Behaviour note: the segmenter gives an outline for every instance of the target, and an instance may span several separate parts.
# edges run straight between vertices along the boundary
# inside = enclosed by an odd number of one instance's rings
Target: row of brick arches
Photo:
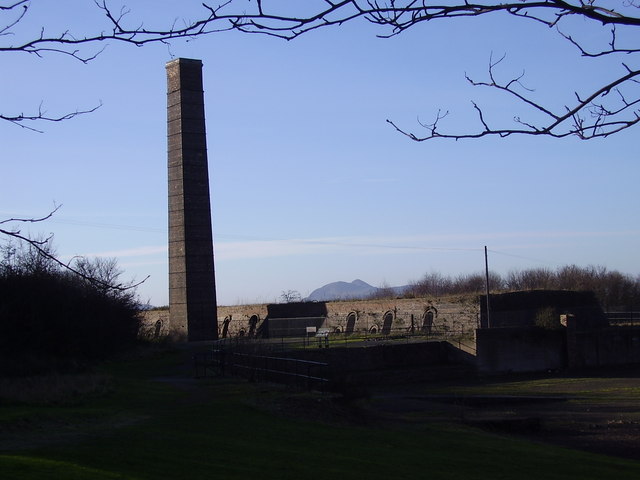
[[[394,321],[396,317],[396,312],[389,310],[383,314],[381,325],[377,323],[368,327],[368,333],[375,334],[389,335],[392,330]],[[415,327],[418,328],[423,332],[430,333],[434,324],[434,319],[437,315],[437,309],[430,307],[424,313],[420,321],[420,325]],[[349,313],[346,318],[346,322],[344,330],[339,326],[334,328],[334,333],[343,333],[347,335],[354,333],[356,330],[356,324],[359,318],[358,313],[354,311]]]
[[[256,336],[258,323],[259,323],[260,319],[258,315],[254,314],[249,319],[248,325],[248,329],[242,328],[237,332],[237,336],[244,337],[242,336],[254,337]],[[224,318],[222,326],[222,330],[220,338],[227,338],[229,335],[229,327],[232,320],[232,316],[228,316]]]

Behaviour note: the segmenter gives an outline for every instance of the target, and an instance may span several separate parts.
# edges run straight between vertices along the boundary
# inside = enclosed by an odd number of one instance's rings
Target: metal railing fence
[[[620,326],[629,325],[633,326],[636,325],[640,325],[640,311],[627,310],[625,311],[611,311],[605,312],[607,319],[611,325],[615,326],[619,325]]]

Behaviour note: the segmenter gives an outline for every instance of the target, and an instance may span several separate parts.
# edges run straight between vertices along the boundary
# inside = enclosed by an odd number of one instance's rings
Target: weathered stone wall
[[[477,366],[480,372],[493,374],[515,372],[535,372],[560,369],[566,367],[566,335],[564,330],[551,330],[535,327],[505,327],[501,328],[480,329],[476,332]]]
[[[479,305],[473,299],[452,299],[442,300],[422,298],[413,299],[392,299],[327,302],[327,318],[322,327],[337,333],[351,332],[356,333],[383,333],[386,327],[390,334],[407,332],[412,330],[451,333],[472,333],[478,326]],[[218,306],[218,328],[219,338],[248,335],[257,331],[267,315],[267,304],[256,304],[236,306]],[[167,337],[171,331],[168,312],[164,310],[154,310],[143,313],[144,333],[153,337]],[[388,323],[385,327],[385,317]],[[225,320],[227,325],[225,332]]]
[[[158,309],[141,312],[140,317],[141,322],[140,333],[140,337],[152,340],[156,340],[170,338],[171,333],[170,326],[169,308],[164,309]]]
[[[520,327],[535,326],[538,314],[544,309],[551,310],[558,318],[562,314],[571,314],[577,316],[583,325],[587,325],[591,328],[603,327],[608,325],[605,315],[593,292],[589,291],[542,290],[529,290],[490,295],[490,326],[486,311],[486,296],[480,296],[480,323],[482,328],[511,327]]]
[[[327,304],[328,314],[326,327],[338,332],[345,332],[351,329],[357,333],[381,333],[385,328],[385,318],[391,319],[390,332],[416,331],[429,329],[444,332],[469,332],[474,330],[477,326],[479,307],[472,301],[441,301],[423,298],[414,299],[399,299],[331,302]],[[353,327],[348,324],[353,321]]]
[[[551,330],[537,327],[511,327],[480,329],[476,331],[477,363],[479,371],[485,373],[527,372],[554,370],[566,368],[584,368],[636,364],[640,364],[640,328],[632,327],[581,328],[580,320],[570,315],[567,322],[567,328],[555,329]]]
[[[579,319],[568,317],[567,322],[567,335],[568,365],[575,368],[609,366],[640,363],[640,328],[631,326],[611,327],[596,329],[580,328]]]
[[[249,350],[248,355],[244,356],[226,355],[218,358],[225,363],[225,370],[230,373],[260,381],[270,381],[280,383],[310,386],[321,389],[328,389],[341,392],[346,395],[364,393],[369,386],[375,386],[433,381],[471,375],[475,372],[473,357],[461,357],[452,345],[444,341],[412,342],[362,342],[358,347],[350,346],[341,346],[339,341],[328,348],[310,348],[289,350],[286,355],[287,359],[282,358],[282,354],[265,356],[264,351]],[[311,363],[299,363],[288,361],[292,358],[307,361]],[[231,343],[237,349],[248,345],[241,342],[235,345]],[[254,354],[261,355],[259,363],[255,361]],[[274,346],[267,344],[255,344],[263,347]],[[328,383],[317,381],[324,378]]]
[[[399,333],[412,330],[419,331],[429,327],[428,322],[431,317],[431,331],[458,333],[472,332],[477,327],[479,307],[473,300],[445,301],[423,299],[397,299],[326,302],[327,318],[322,327],[336,333],[382,333],[385,329],[385,317],[388,323],[389,333]],[[258,316],[258,328],[267,316],[267,304],[240,306],[226,306],[218,307],[218,323],[221,339],[225,320],[231,318],[228,325],[227,336],[234,336],[248,334],[251,328],[250,320],[253,316]]]

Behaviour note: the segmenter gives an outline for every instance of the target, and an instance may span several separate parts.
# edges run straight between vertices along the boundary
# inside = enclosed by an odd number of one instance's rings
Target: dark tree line
[[[24,375],[55,371],[77,371],[133,345],[137,341],[139,305],[134,289],[109,288],[109,285],[117,285],[121,272],[114,259],[94,259],[78,258],[73,261],[73,271],[65,268],[51,258],[56,258],[48,242],[44,248],[49,255],[45,256],[30,243],[8,243],[1,246],[0,269],[0,375]]]
[[[464,139],[488,136],[537,135],[556,137],[576,136],[582,139],[605,137],[640,123],[640,100],[638,56],[640,49],[636,28],[640,27],[640,3],[636,0],[513,0],[509,1],[411,0],[321,0],[310,2],[281,2],[270,0],[228,0],[218,4],[183,2],[178,10],[186,13],[180,18],[169,12],[163,20],[161,11],[154,12],[155,24],[145,21],[145,12],[128,8],[125,3],[113,0],[94,0],[94,7],[101,17],[80,33],[72,30],[54,31],[43,22],[41,29],[24,32],[32,7],[31,0],[13,0],[0,3],[0,52],[41,56],[53,54],[65,55],[86,63],[100,54],[108,42],[124,43],[139,47],[151,43],[167,43],[177,39],[191,39],[230,30],[253,34],[263,34],[291,40],[315,30],[330,28],[361,20],[367,21],[379,27],[379,37],[391,37],[440,21],[454,22],[461,18],[500,17],[502,22],[528,22],[540,25],[540,35],[556,35],[574,48],[577,56],[592,59],[608,57],[617,59],[618,68],[609,72],[601,84],[591,87],[576,85],[574,93],[559,107],[536,96],[532,87],[526,84],[524,73],[513,77],[501,77],[499,70],[504,57],[491,58],[484,78],[466,77],[472,85],[497,90],[514,100],[519,111],[509,122],[494,124],[483,106],[472,102],[477,118],[477,130],[464,132],[446,131],[441,128],[448,111],[444,108],[434,108],[430,121],[421,123],[422,133],[414,133],[387,119],[392,127],[416,141],[438,138]],[[41,108],[32,113],[0,113],[0,118],[26,128],[36,120],[59,121],[93,110],[85,110],[49,116]],[[549,71],[549,82],[554,85],[561,80],[559,72]],[[592,70],[600,75],[598,63],[593,63]]]
[[[617,309],[640,308],[640,275],[636,277],[598,266],[579,267],[573,264],[555,269],[540,268],[512,271],[505,276],[490,271],[489,285],[492,293],[500,292],[544,289],[555,290],[593,291],[604,309]],[[462,294],[484,294],[486,289],[485,273],[476,273],[449,277],[436,272],[427,274],[420,280],[412,283],[406,295],[419,297],[424,296],[440,296]]]

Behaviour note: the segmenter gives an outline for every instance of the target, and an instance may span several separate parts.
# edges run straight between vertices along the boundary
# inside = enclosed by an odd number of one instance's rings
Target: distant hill
[[[380,289],[369,284],[359,279],[349,282],[341,281],[330,283],[313,291],[305,300],[310,301],[321,301],[342,300],[368,298],[377,293]],[[402,293],[407,287],[403,286],[401,287],[391,287],[397,294]]]

